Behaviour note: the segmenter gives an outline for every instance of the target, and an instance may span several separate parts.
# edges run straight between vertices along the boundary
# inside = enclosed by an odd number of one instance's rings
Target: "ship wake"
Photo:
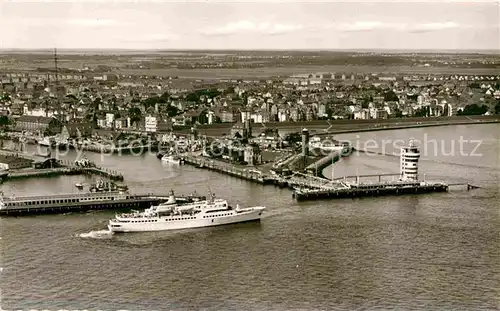
[[[102,239],[110,239],[113,235],[114,234],[112,231],[106,230],[94,230],[86,233],[82,233],[78,235],[81,238]]]

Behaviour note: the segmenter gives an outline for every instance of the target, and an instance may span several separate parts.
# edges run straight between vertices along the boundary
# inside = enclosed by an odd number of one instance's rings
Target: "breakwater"
[[[430,127],[456,125],[500,123],[500,116],[451,116],[449,117],[420,117],[400,118],[380,119],[354,120],[350,119],[338,120],[319,120],[299,122],[269,122],[264,124],[256,123],[251,126],[257,131],[267,128],[274,128],[286,132],[300,131],[304,128],[308,128],[311,132],[311,135],[326,135],[372,131],[426,127]],[[198,129],[200,133],[208,136],[217,137],[230,132],[233,123],[219,123],[221,124],[201,125]],[[175,132],[180,134],[189,132],[189,128]],[[315,129],[316,130],[322,131],[314,134]],[[329,127],[330,131],[324,132]]]

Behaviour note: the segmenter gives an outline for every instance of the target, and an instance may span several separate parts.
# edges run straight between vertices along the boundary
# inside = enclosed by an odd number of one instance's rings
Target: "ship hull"
[[[172,221],[166,221],[166,219],[158,218],[156,222],[140,222],[134,223],[112,222],[107,226],[109,230],[116,233],[137,232],[164,231],[208,227],[233,224],[247,222],[260,221],[263,209],[259,208],[251,211],[223,217],[211,218],[202,218],[203,216],[198,215],[195,219],[191,219]]]

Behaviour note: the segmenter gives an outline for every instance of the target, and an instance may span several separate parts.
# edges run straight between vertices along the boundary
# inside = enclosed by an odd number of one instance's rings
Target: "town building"
[[[149,115],[145,117],[145,131],[148,132],[157,132],[157,125],[158,127],[157,117],[155,116]]]
[[[20,116],[15,120],[15,124],[14,129],[18,131],[24,131],[33,133],[37,133],[48,136],[55,135],[61,133],[62,126],[61,122],[56,119],[52,117],[30,116]]]

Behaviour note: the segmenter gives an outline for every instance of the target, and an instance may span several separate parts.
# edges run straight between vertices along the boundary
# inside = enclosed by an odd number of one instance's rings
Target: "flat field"
[[[324,52],[310,53],[297,51],[293,52],[257,52],[248,51],[223,54],[217,54],[205,52],[122,54],[120,52],[104,54],[58,54],[58,68],[80,70],[88,67],[98,72],[109,72],[130,75],[175,76],[182,78],[263,78],[316,72],[359,73],[450,74],[497,75],[500,69],[500,59],[498,55],[460,54],[398,54],[390,55]],[[0,68],[4,71],[25,71],[50,70],[54,68],[54,54],[26,53],[6,53],[0,54]]]
[[[143,69],[119,68],[120,62],[116,60],[106,61],[107,62],[91,61],[82,62],[76,61],[58,61],[58,68],[82,69],[86,66],[92,67],[101,65],[102,66],[115,67],[108,72],[127,75],[174,76],[181,78],[200,79],[214,78],[212,79],[249,78],[264,78],[282,76],[290,76],[295,74],[316,73],[314,72],[351,73],[358,73],[362,74],[377,73],[430,74],[484,75],[498,75],[498,69],[492,68],[463,68],[441,67],[386,66],[326,65],[325,66],[311,65],[304,65],[280,67],[240,68],[236,69],[230,68],[221,68],[205,69],[201,68],[187,69],[170,68],[156,69]],[[18,63],[14,64],[0,64],[0,69],[6,70],[25,71],[35,71],[39,68],[53,68],[54,64],[49,62],[37,63]]]
[[[114,73],[133,75],[177,76],[183,78],[255,78],[263,78],[277,76],[289,76],[295,74],[300,74],[320,72],[325,72],[340,73],[344,72],[351,73],[394,73],[417,74],[442,74],[497,75],[499,71],[493,68],[462,68],[440,67],[423,67],[401,66],[375,66],[327,65],[323,66],[311,65],[309,66],[271,67],[257,68],[252,68],[230,69],[227,68],[215,69],[121,69]]]

